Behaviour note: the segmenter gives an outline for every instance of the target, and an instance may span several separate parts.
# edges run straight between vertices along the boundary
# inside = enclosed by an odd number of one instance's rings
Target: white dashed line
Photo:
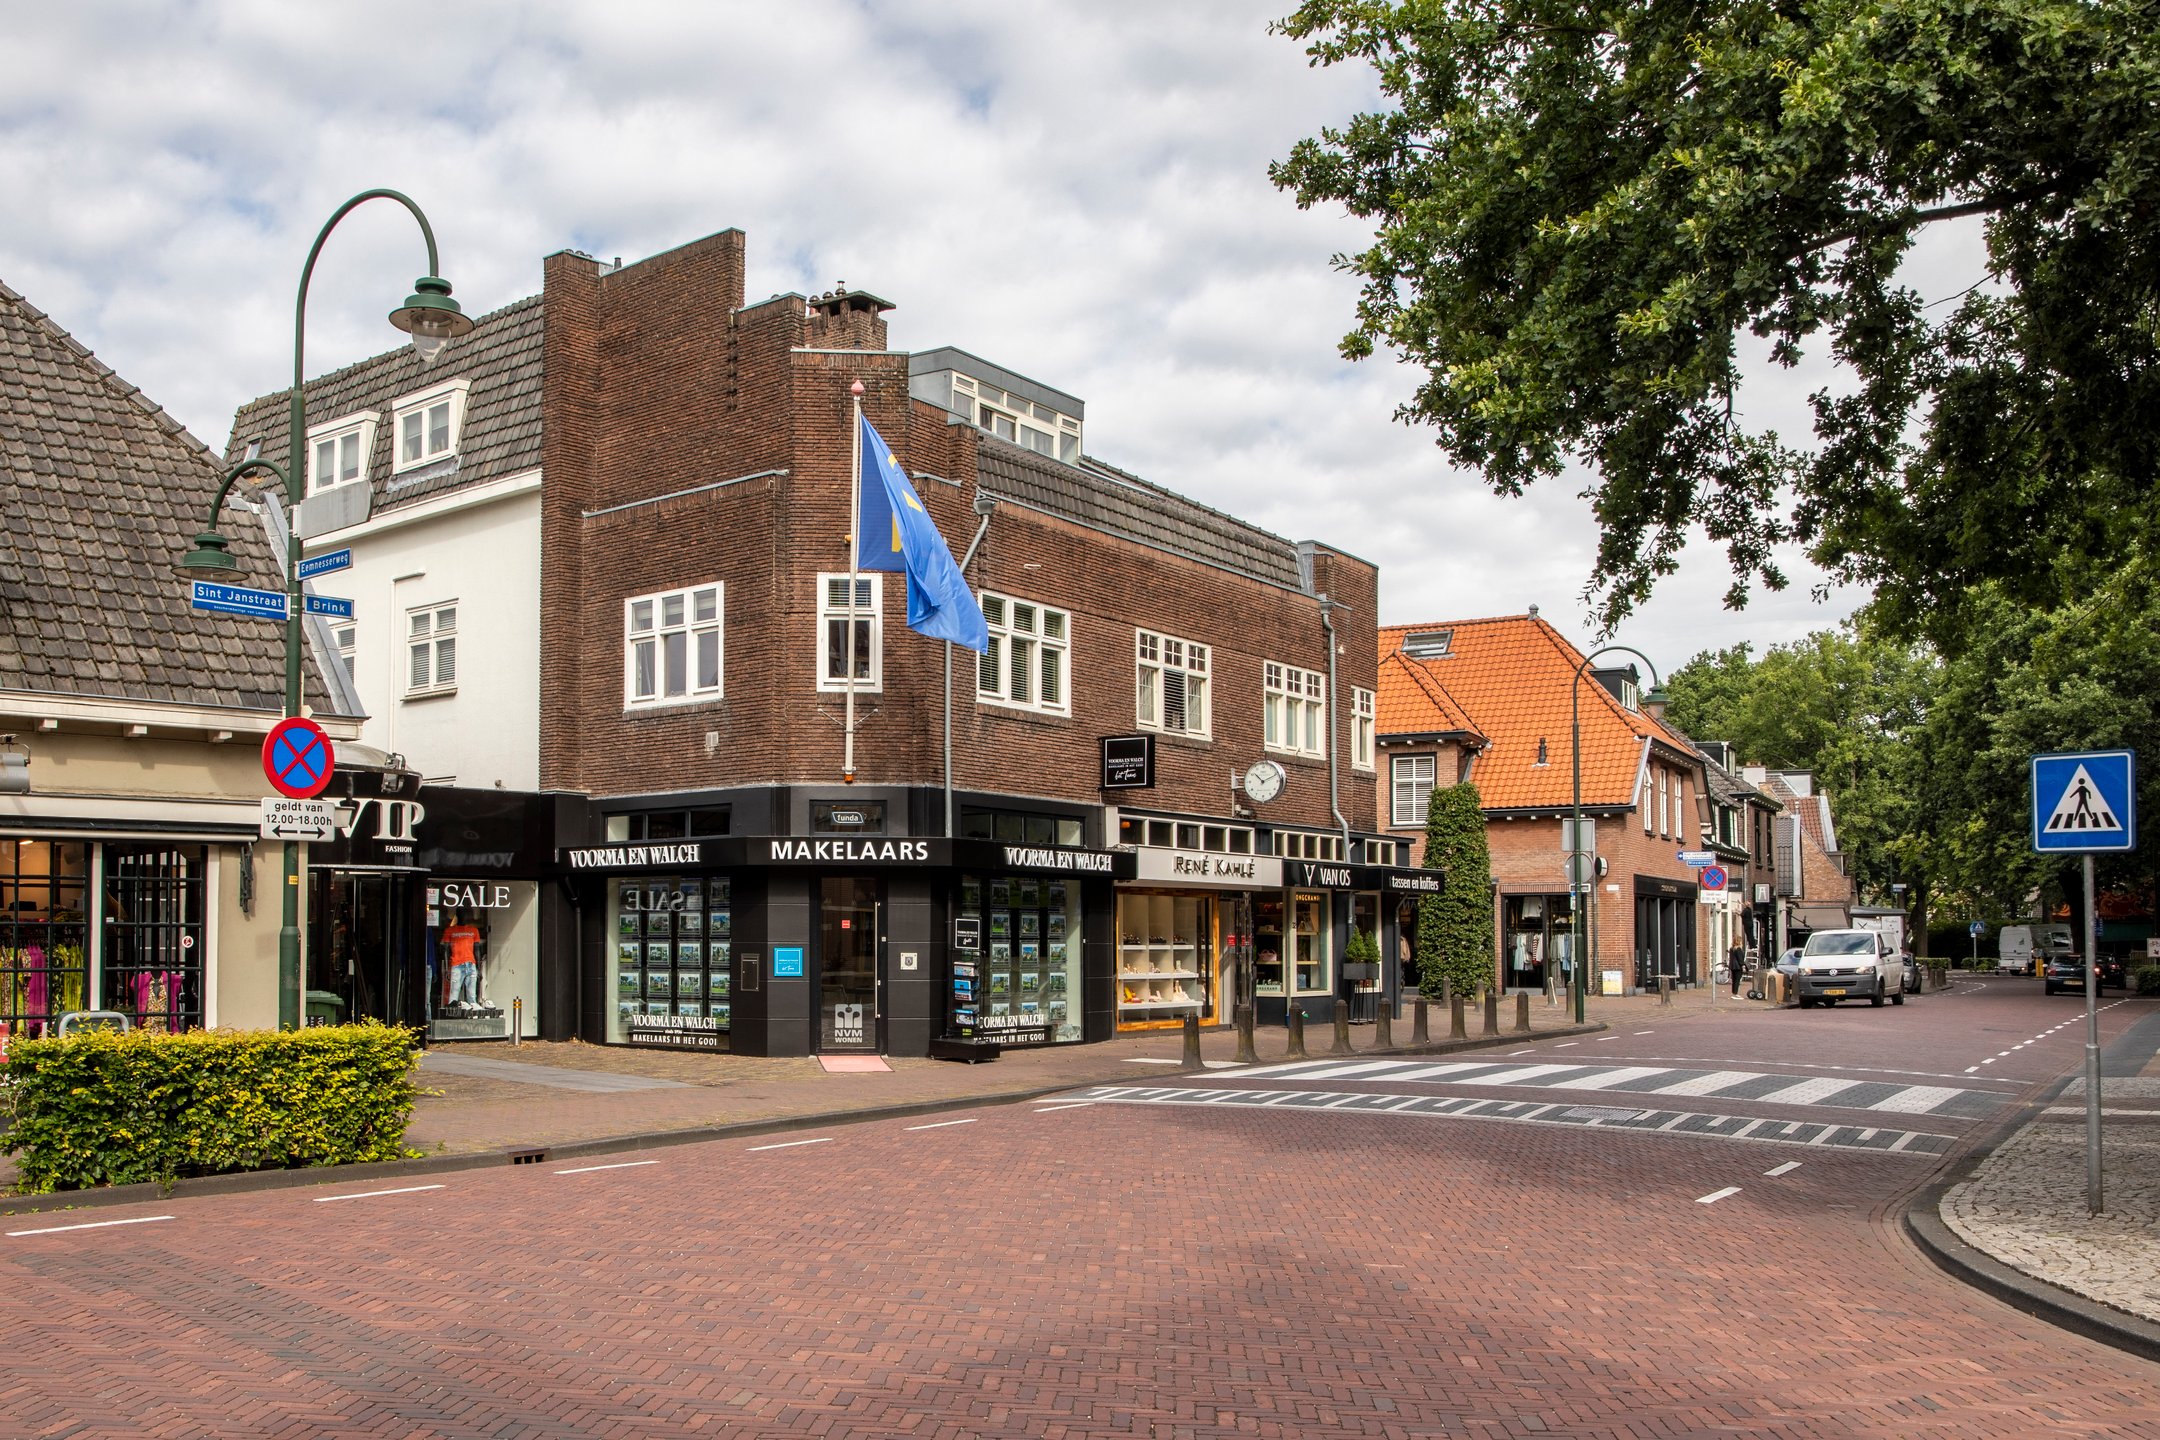
[[[749,1152],[765,1151],[826,1143],[830,1143],[833,1137],[819,1137],[817,1138],[775,1143],[761,1146],[748,1147]]]
[[[1633,1033],[1638,1036],[1653,1034],[1655,1031],[1647,1030],[1634,1032]]]
[[[1729,1186],[1697,1198],[1696,1204],[1713,1204],[1740,1192],[1740,1186]]]
[[[906,1127],[907,1131],[920,1131],[976,1123],[976,1118],[966,1118]]]
[[[1564,1042],[1555,1046],[1554,1048],[1570,1048],[1581,1043],[1576,1041]]]
[[[1036,1108],[1033,1113],[1041,1114],[1076,1108],[1085,1108],[1094,1102],[1082,1101],[1081,1102],[1065,1103]]]
[[[332,1196],[314,1197],[313,1203],[324,1203],[437,1190],[447,1188],[443,1183],[388,1189],[369,1192],[356,1192]]]
[[[560,1175],[582,1174],[624,1168],[631,1168],[659,1164],[657,1160],[648,1159],[628,1162],[620,1162],[562,1169],[551,1172]]]
[[[176,1217],[168,1215],[152,1216],[94,1222],[88,1222],[34,1229],[6,1232],[9,1238],[67,1232],[72,1231],[170,1221]]]
[[[1787,1161],[1765,1172],[1765,1177],[1778,1177],[1789,1173],[1799,1168],[1801,1162],[1795,1161]]]

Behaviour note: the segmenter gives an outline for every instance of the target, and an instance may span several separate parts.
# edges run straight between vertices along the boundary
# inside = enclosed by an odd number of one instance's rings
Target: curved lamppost
[[[370,189],[340,205],[320,230],[303,266],[295,304],[293,377],[289,411],[289,442],[284,467],[252,455],[229,470],[211,506],[205,528],[176,568],[187,579],[218,579],[238,569],[217,526],[221,507],[235,482],[252,471],[265,471],[282,485],[288,520],[285,553],[285,687],[283,713],[288,718],[302,714],[302,602],[296,515],[304,491],[306,426],[303,385],[305,308],[313,270],[330,232],[349,212],[373,198],[391,199],[404,206],[418,223],[427,249],[427,273],[415,282],[414,293],[388,315],[391,324],[407,334],[423,365],[433,363],[449,340],[470,332],[474,324],[451,297],[451,285],[440,277],[436,240],[429,222],[415,202],[393,189]],[[301,944],[298,923],[299,892],[302,880],[299,844],[288,839],[283,845],[282,919],[279,941],[278,1008],[280,1029],[296,1028],[300,1019]]]
[[[1579,1025],[1585,1022],[1587,979],[1590,961],[1586,946],[1585,917],[1587,892],[1594,883],[1594,851],[1580,851],[1582,826],[1579,684],[1584,672],[1593,660],[1613,652],[1632,655],[1650,669],[1654,693],[1662,688],[1656,667],[1645,654],[1628,646],[1610,645],[1585,655],[1576,667],[1571,681],[1571,735],[1573,778],[1572,822],[1567,847],[1571,905],[1571,919],[1575,977],[1574,994],[1575,1022]]]

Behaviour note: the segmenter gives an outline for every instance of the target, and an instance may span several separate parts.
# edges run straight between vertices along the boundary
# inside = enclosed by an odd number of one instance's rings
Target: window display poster
[[[611,880],[609,896],[616,942],[612,962],[617,1003],[608,1038],[613,1042],[695,1048],[723,1049],[729,1020],[732,884],[726,877],[629,877]]]
[[[949,988],[948,1033],[960,1039],[995,1039],[1013,1044],[1079,1040],[1083,1031],[1069,998],[1079,990],[1081,887],[1060,882],[962,877],[954,891],[959,928],[977,930],[989,937],[985,953],[955,958]]]

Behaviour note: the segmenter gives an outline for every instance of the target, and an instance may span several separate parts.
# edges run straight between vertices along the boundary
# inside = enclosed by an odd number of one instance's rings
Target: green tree
[[[1370,64],[1386,104],[1298,143],[1270,175],[1304,207],[1338,203],[1376,225],[1372,246],[1337,262],[1363,281],[1347,357],[1391,348],[1423,373],[1400,418],[1434,427],[1446,452],[1505,495],[1580,463],[1602,533],[1593,590],[1608,625],[1646,596],[1699,523],[1725,548],[1735,575],[1728,603],[1784,582],[1774,551],[1793,541],[1839,576],[1874,585],[1885,620],[1916,629],[1967,585],[1992,579],[2009,598],[2047,609],[2074,600],[2160,528],[2160,105],[2160,0],[1707,0],[1683,6],[1643,0],[1307,0],[1276,26],[1320,65]],[[1814,396],[1812,444],[1747,427],[1735,406],[1744,332],[1790,368],[1810,345],[1842,362],[1854,383]],[[1919,294],[1899,280],[1898,265],[1930,224],[1967,217],[1985,225],[1987,281],[1959,295]]]
[[[1421,991],[1435,995],[1443,978],[1451,982],[1457,994],[1466,994],[1493,981],[1493,921],[1489,849],[1477,787],[1467,782],[1431,792],[1423,865],[1445,872],[1443,892],[1420,899],[1414,959]]]

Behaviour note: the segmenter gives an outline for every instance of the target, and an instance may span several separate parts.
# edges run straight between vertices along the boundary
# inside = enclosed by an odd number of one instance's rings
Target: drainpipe
[[[1327,752],[1330,810],[1343,840],[1343,860],[1346,865],[1350,860],[1350,840],[1347,822],[1339,807],[1338,749],[1335,738],[1339,724],[1337,709],[1337,647],[1335,629],[1332,623],[1332,611],[1337,608],[1350,609],[1324,594],[1318,595],[1323,626],[1327,637],[1327,712],[1329,716]]]
[[[943,730],[944,835],[949,839],[954,837],[954,793],[952,777],[952,697],[953,641],[944,641]],[[974,510],[981,518],[977,531],[958,564],[963,577],[986,534],[997,499],[978,491],[974,501]]]

